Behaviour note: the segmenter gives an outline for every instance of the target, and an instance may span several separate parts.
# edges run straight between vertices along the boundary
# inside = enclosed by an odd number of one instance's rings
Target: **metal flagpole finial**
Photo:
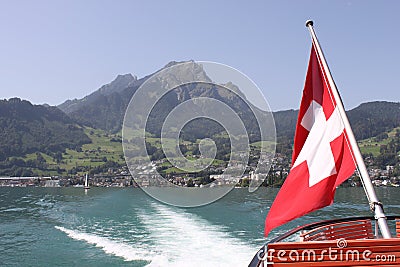
[[[311,20],[307,20],[305,25],[306,25],[307,28],[309,25],[313,26],[313,21]]]

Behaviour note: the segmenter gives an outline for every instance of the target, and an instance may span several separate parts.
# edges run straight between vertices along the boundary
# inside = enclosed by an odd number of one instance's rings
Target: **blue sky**
[[[314,19],[315,28],[334,78],[347,109],[355,107],[363,102],[377,100],[400,101],[400,91],[398,80],[400,76],[400,15],[400,1],[171,1],[40,1],[0,0],[0,99],[17,96],[37,104],[46,103],[57,105],[68,99],[81,98],[114,79],[119,74],[130,73],[142,77],[159,69],[172,60],[197,60],[214,61],[232,66],[249,76],[261,89],[273,110],[298,108],[305,77],[311,42],[308,31],[304,25],[307,19]]]

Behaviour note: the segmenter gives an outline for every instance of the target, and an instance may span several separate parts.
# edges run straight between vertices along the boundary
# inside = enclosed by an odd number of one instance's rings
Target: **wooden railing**
[[[373,239],[374,237],[371,220],[369,219],[363,219],[361,220],[349,221],[334,223],[327,225],[321,226],[311,230],[303,231],[300,235],[301,241],[315,241],[332,240],[336,240],[341,238],[348,239]]]

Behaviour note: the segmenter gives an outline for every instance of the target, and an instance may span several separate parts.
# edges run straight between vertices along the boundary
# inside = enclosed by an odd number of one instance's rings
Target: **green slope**
[[[41,152],[31,153],[18,157],[10,157],[9,160],[21,160],[25,162],[40,162],[39,166],[31,166],[22,168],[31,170],[31,173],[27,172],[26,175],[53,176],[59,176],[72,175],[76,174],[80,175],[108,162],[114,162],[120,165],[124,165],[125,161],[124,160],[121,142],[121,134],[110,134],[102,130],[85,127],[84,130],[85,134],[90,138],[91,143],[83,145],[81,149],[74,150],[72,149],[66,149],[65,153],[61,153],[57,156],[51,155]]]
[[[362,154],[371,154],[376,157],[377,156],[382,153],[380,151],[382,146],[387,145],[392,141],[395,139],[397,130],[398,131],[400,131],[400,127],[396,128],[394,128],[394,129],[387,133],[387,137],[385,139],[385,136],[379,137],[374,137],[362,140],[358,142]]]

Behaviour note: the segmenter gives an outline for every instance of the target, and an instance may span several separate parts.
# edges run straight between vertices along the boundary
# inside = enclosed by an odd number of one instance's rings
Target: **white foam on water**
[[[144,228],[146,234],[143,234],[143,238],[133,243],[128,241],[104,236],[104,230],[99,233],[94,234],[65,228],[60,226],[55,226],[55,228],[65,233],[72,239],[83,241],[96,246],[108,254],[120,257],[127,261],[149,261],[148,267],[167,266],[194,266],[247,266],[259,248],[236,237],[229,233],[225,227],[213,224],[206,220],[194,214],[189,213],[182,209],[161,205],[163,204],[152,203],[150,208],[140,209],[135,212]],[[134,231],[136,226],[131,224],[131,228],[126,224],[126,232]]]
[[[84,241],[97,247],[101,248],[105,253],[120,257],[127,261],[131,261],[140,260],[149,261],[154,258],[154,254],[149,249],[142,247],[136,246],[134,247],[119,241],[112,240],[112,239],[100,236],[94,234],[90,234],[73,230],[68,229],[60,226],[55,226],[55,228],[67,234],[71,238],[77,240]]]
[[[200,217],[180,209],[169,207],[159,204],[153,204],[153,213],[148,212],[140,214],[141,220],[144,225],[149,232],[153,245],[153,249],[156,253],[148,267],[160,266],[247,266],[255,254],[259,249],[229,234],[224,227],[215,225]]]
[[[1,210],[0,211],[1,212],[19,212],[27,210],[27,208],[7,208],[9,209]]]

